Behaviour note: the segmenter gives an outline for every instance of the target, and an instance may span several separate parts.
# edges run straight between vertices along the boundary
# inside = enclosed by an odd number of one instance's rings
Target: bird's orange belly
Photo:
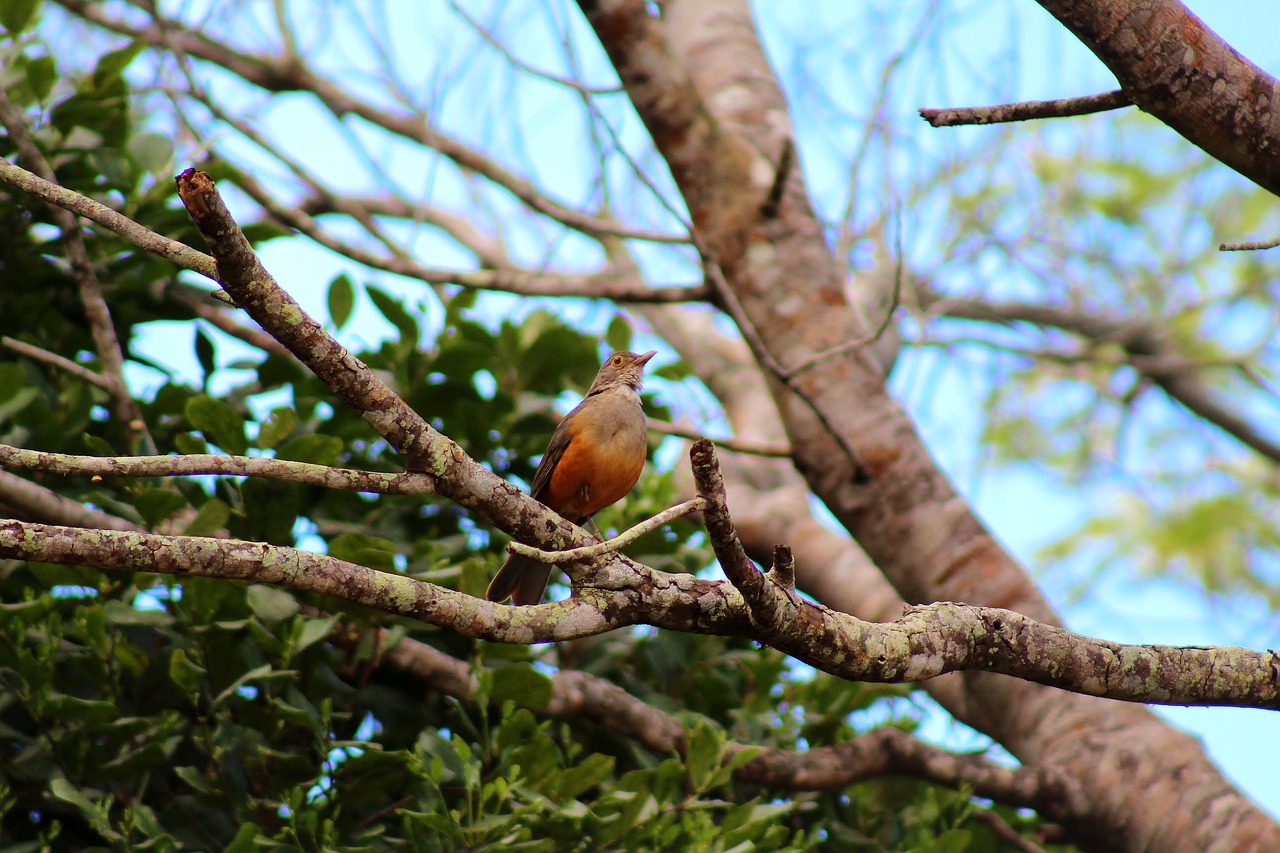
[[[632,441],[625,447],[605,446],[594,452],[585,452],[580,442],[575,442],[568,447],[557,465],[542,499],[545,504],[571,520],[579,521],[624,498],[637,483],[645,461],[643,434],[638,449]]]

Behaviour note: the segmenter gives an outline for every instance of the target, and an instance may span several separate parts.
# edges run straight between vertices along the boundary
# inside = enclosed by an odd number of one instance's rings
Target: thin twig
[[[587,236],[598,239],[605,236],[664,244],[687,244],[687,236],[634,229],[591,216],[553,200],[529,179],[516,175],[499,162],[435,128],[422,113],[398,114],[380,108],[369,100],[316,73],[297,57],[241,53],[172,19],[151,12],[153,20],[149,26],[137,26],[104,13],[96,4],[74,0],[60,0],[60,5],[84,19],[113,32],[144,41],[175,54],[181,52],[220,67],[267,92],[304,91],[318,99],[335,117],[356,116],[390,133],[431,148],[455,164],[464,173],[474,173],[501,187],[533,210]]]
[[[433,284],[451,284],[473,289],[495,290],[527,296],[598,298],[612,301],[650,304],[700,301],[708,295],[704,287],[696,286],[652,286],[627,280],[611,270],[587,274],[535,273],[521,269],[449,270],[428,267],[407,256],[378,255],[333,236],[311,217],[300,210],[280,203],[271,192],[246,173],[240,172],[233,181],[273,217],[304,234],[321,245],[363,265]]]
[[[0,445],[0,466],[17,470],[41,471],[60,475],[114,477],[161,477],[206,475],[255,477],[339,490],[401,495],[435,494],[432,478],[413,472],[388,473],[339,468],[304,462],[256,457],[207,454],[175,456],[99,457],[38,451]]]
[[[1219,250],[1224,252],[1231,251],[1254,251],[1270,249],[1280,246],[1280,236],[1269,240],[1261,241],[1225,242],[1220,244]]]
[[[792,454],[791,448],[785,445],[756,442],[732,438],[710,437],[695,429],[664,422],[648,419],[646,428],[662,434],[695,441],[705,438],[712,440],[719,449],[750,455],[774,458],[789,458]]]
[[[812,355],[790,368],[786,377],[789,380],[820,363],[847,353],[859,350],[876,343],[882,338],[889,327],[900,302],[903,278],[903,272],[901,223],[899,218],[897,233],[897,246],[894,283],[890,302],[878,327],[870,334],[851,341],[836,345]]]
[[[112,387],[110,381],[104,376],[60,355],[4,335],[0,340],[0,345],[17,354],[45,364],[109,392]]]
[[[515,541],[509,543],[509,549],[519,555],[535,559],[540,562],[552,565],[559,565],[588,560],[616,552],[654,530],[680,517],[703,510],[705,503],[702,498],[695,498],[669,508],[635,525],[624,532],[604,542],[563,551],[547,551]]]
[[[1017,103],[991,106],[958,108],[920,108],[919,113],[932,127],[941,127],[965,125],[981,125],[1090,114],[1132,106],[1132,102],[1122,89],[1083,97]]]
[[[798,396],[812,412],[825,430],[837,443],[849,461],[852,471],[852,481],[857,484],[869,483],[870,477],[855,449],[844,432],[838,429],[818,403],[801,385],[798,377],[788,375],[787,370],[778,363],[759,334],[719,266],[710,255],[705,246],[700,245],[699,249],[706,261],[704,265],[713,287],[713,291],[751,346],[761,364]]]
[[[517,57],[488,30],[466,12],[456,0],[451,0],[450,9],[475,30],[477,34],[498,51],[511,65],[528,75],[575,91],[585,96],[614,95],[624,93],[625,89],[620,85],[605,87],[589,86],[571,78],[562,77],[536,68]]]

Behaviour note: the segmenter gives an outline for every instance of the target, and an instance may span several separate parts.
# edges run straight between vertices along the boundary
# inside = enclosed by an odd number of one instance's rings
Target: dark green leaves
[[[203,395],[189,399],[185,408],[186,417],[196,429],[202,432],[209,441],[233,455],[244,455],[248,449],[248,443],[245,435],[244,420],[229,404],[220,399]]]

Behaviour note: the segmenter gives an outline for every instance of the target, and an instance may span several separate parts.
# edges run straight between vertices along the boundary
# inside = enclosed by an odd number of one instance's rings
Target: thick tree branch
[[[591,585],[581,597],[532,607],[510,608],[408,577],[286,547],[233,540],[85,529],[0,520],[0,558],[92,566],[97,568],[243,580],[317,593],[441,627],[467,637],[522,644],[565,641],[635,625],[757,639],[830,674],[850,680],[884,683],[911,682],[962,669],[998,672],[1073,691],[1127,701],[1280,709],[1280,654],[1231,647],[1199,648],[1125,645],[1083,637],[1009,611],[946,603],[913,608],[894,623],[867,623],[794,597],[760,576],[759,596],[786,619],[743,619],[743,601],[729,585],[662,573],[619,558],[598,569]]]
[[[1143,3],[1101,2],[1097,0],[1037,0],[1047,10],[1070,30],[1114,73],[1124,92],[1137,107],[1161,120],[1198,147],[1271,192],[1280,194],[1280,159],[1274,155],[1277,145],[1277,118],[1280,113],[1280,82],[1237,52],[1177,0],[1149,0]]]

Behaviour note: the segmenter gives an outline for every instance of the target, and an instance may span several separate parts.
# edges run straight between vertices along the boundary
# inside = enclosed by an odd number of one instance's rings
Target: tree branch
[[[365,99],[312,72],[298,57],[243,54],[218,43],[172,20],[153,14],[153,23],[138,27],[105,14],[97,4],[83,0],[55,0],[61,6],[76,15],[113,32],[144,41],[159,50],[187,54],[213,64],[269,92],[309,92],[338,118],[353,114],[392,134],[426,145],[457,165],[464,172],[473,172],[500,186],[533,210],[583,234],[596,239],[611,237],[663,244],[680,244],[689,242],[686,236],[628,228],[581,212],[551,199],[528,180],[512,173],[501,164],[432,127],[421,115],[396,114],[380,109]]]
[[[132,522],[90,507],[82,503],[65,497],[36,483],[5,471],[0,471],[0,502],[10,512],[17,512],[34,519],[75,528],[87,528],[107,530],[144,532],[145,528]]]
[[[1170,397],[1195,415],[1212,424],[1274,462],[1280,463],[1280,444],[1272,440],[1240,414],[1228,407],[1196,371],[1168,370],[1167,366],[1186,362],[1164,331],[1142,319],[1109,316],[1105,313],[1080,311],[1071,308],[1033,303],[1004,302],[921,294],[921,305],[940,314],[961,319],[1002,322],[1024,322],[1039,326],[1058,328],[1097,343],[1113,343],[1122,348],[1133,367],[1147,376]]]
[[[46,365],[109,392],[112,390],[112,383],[104,376],[58,354],[4,335],[0,340],[0,345],[14,353]]]
[[[519,555],[552,565],[561,565],[590,560],[616,553],[629,544],[679,517],[702,511],[705,502],[700,499],[693,499],[669,508],[637,524],[615,537],[593,545],[562,551],[545,551],[513,540],[509,545],[510,550]]]
[[[142,249],[172,262],[179,267],[196,272],[213,280],[217,278],[216,266],[213,258],[184,244],[154,232],[101,203],[47,180],[0,157],[0,181],[74,214],[90,220],[123,237]]]
[[[38,471],[69,476],[133,477],[162,477],[208,475],[254,477],[338,490],[400,495],[434,494],[434,478],[416,472],[384,473],[332,467],[304,462],[254,457],[197,454],[180,456],[96,457],[35,451],[0,445],[0,466],[16,470]]]
[[[1057,20],[1072,32],[1109,68],[1134,104],[1184,136],[1187,140],[1272,193],[1280,193],[1280,158],[1275,158],[1277,110],[1280,106],[1280,82],[1237,52],[1177,0],[1149,0],[1143,3],[1105,3],[1094,0],[1038,0]]]
[[[1132,106],[1132,102],[1121,89],[1109,92],[1081,97],[1027,102],[981,107],[951,108],[920,108],[918,112],[922,118],[934,128],[965,125],[980,125],[1062,117],[1080,116]]]
[[[759,754],[734,772],[739,781],[776,789],[797,791],[838,790],[868,779],[898,775],[915,777],[953,788],[967,788],[975,795],[1016,807],[1031,807],[1050,819],[1062,820],[1084,801],[1083,792],[1072,790],[1068,781],[1035,770],[999,765],[980,755],[958,755],[923,742],[904,731],[883,726],[839,744],[802,750],[766,749],[740,743],[729,744],[730,755],[745,749],[757,750]],[[612,682],[586,672],[561,669],[551,676],[551,698],[540,714],[559,719],[587,719],[634,741],[657,754],[684,753],[685,729],[677,717],[640,700]],[[414,639],[405,637],[382,655],[380,663],[458,699],[472,699],[478,683],[468,664]]]
[[[566,641],[642,624],[672,630],[756,639],[832,675],[851,680],[884,683],[912,682],[963,669],[998,672],[1080,693],[1126,701],[1215,706],[1280,708],[1280,653],[1225,647],[1132,646],[1078,636],[1003,609],[944,603],[912,608],[894,623],[871,624],[796,598],[758,575],[759,597],[787,620],[745,619],[742,601],[730,585],[663,573],[621,558],[599,568],[582,597],[515,610],[408,577],[286,547],[234,540],[72,528],[0,519],[0,558],[90,566],[98,568],[243,580],[321,594],[443,628],[469,638],[523,644]]]

